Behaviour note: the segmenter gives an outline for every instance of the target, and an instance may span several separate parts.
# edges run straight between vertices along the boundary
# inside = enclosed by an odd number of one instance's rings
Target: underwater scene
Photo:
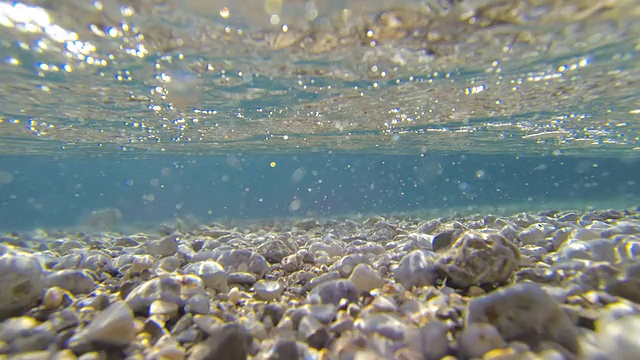
[[[378,360],[532,359],[575,360],[637,359],[640,352],[640,0],[42,0],[0,1],[0,359],[278,360]]]

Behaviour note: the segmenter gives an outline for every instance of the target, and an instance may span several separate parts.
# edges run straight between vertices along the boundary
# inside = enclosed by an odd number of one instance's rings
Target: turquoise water
[[[170,221],[232,221],[300,217],[364,216],[377,213],[439,216],[472,212],[486,213],[638,206],[639,97],[640,2],[620,0],[603,3],[587,1],[401,1],[280,1],[240,2],[179,0],[159,2],[77,1],[0,2],[0,228],[4,230],[81,226],[108,227],[139,226]]]

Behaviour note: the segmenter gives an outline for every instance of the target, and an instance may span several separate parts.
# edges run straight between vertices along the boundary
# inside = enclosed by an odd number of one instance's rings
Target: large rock
[[[533,347],[545,340],[554,341],[574,353],[578,353],[577,332],[567,314],[563,311],[555,300],[537,284],[526,282],[499,289],[487,295],[474,298],[469,304],[465,316],[465,326],[475,323],[487,323],[492,325],[497,329],[504,340],[509,341],[518,340],[526,343]]]
[[[474,285],[484,285],[501,284],[508,281],[519,267],[520,255],[518,248],[499,234],[489,234],[472,231],[466,231],[459,237],[448,251],[438,260],[437,265],[447,278],[447,285],[454,287],[465,288]]]

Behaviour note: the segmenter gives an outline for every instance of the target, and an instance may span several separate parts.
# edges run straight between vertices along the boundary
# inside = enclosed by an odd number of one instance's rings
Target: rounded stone
[[[406,289],[410,289],[413,287],[419,287],[432,285],[438,277],[436,268],[434,264],[436,255],[432,252],[427,250],[414,250],[403,257],[397,267],[393,268],[393,276],[395,281],[403,285]]]
[[[349,279],[356,287],[360,291],[370,291],[376,288],[382,288],[385,283],[384,279],[370,266],[366,264],[358,264],[354,269]]]
[[[86,270],[74,270],[69,269],[65,270],[60,270],[47,275],[45,282],[48,287],[59,287],[67,290],[74,294],[88,294],[94,291],[96,285],[94,280]]]
[[[223,266],[226,271],[231,272],[249,272],[254,274],[257,279],[262,279],[270,268],[270,266],[266,260],[262,255],[253,252],[248,250],[235,249],[237,250],[223,251],[217,259],[218,263]]]
[[[359,296],[359,292],[355,285],[349,280],[329,280],[319,285],[312,290],[309,295],[309,299],[316,297],[324,304],[331,304],[338,305],[341,299],[346,299],[350,302],[357,302]]]
[[[261,298],[267,301],[271,301],[278,300],[284,291],[284,287],[282,283],[278,281],[269,281],[261,280],[254,285],[254,290],[256,294]]]
[[[197,275],[201,278],[205,286],[220,292],[227,292],[229,288],[228,278],[228,274],[220,264],[211,260],[206,260],[193,263],[186,265],[183,270],[186,273]]]
[[[462,332],[457,335],[456,340],[460,354],[465,358],[482,358],[485,353],[492,350],[505,348],[507,344],[502,338],[496,328],[489,324],[479,323],[471,323]]]
[[[42,298],[44,291],[44,271],[40,262],[34,257],[26,254],[12,253],[5,253],[0,258],[0,319],[4,319],[21,313],[36,305],[38,301]]]

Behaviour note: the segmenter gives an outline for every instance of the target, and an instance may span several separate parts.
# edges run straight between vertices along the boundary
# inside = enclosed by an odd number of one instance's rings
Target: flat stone
[[[53,272],[46,276],[45,281],[47,287],[59,287],[65,289],[74,294],[88,294],[94,291],[96,285],[94,280],[86,270],[74,270],[69,269],[65,270],[61,270]]]
[[[161,239],[148,241],[145,245],[146,252],[151,255],[164,257],[173,255],[177,252],[178,248],[178,243],[181,239],[182,235],[178,234],[173,234],[165,237]]]
[[[242,285],[251,286],[255,284],[257,280],[255,275],[251,273],[245,272],[236,272],[228,274],[227,278],[228,282],[230,285],[235,284]]]

